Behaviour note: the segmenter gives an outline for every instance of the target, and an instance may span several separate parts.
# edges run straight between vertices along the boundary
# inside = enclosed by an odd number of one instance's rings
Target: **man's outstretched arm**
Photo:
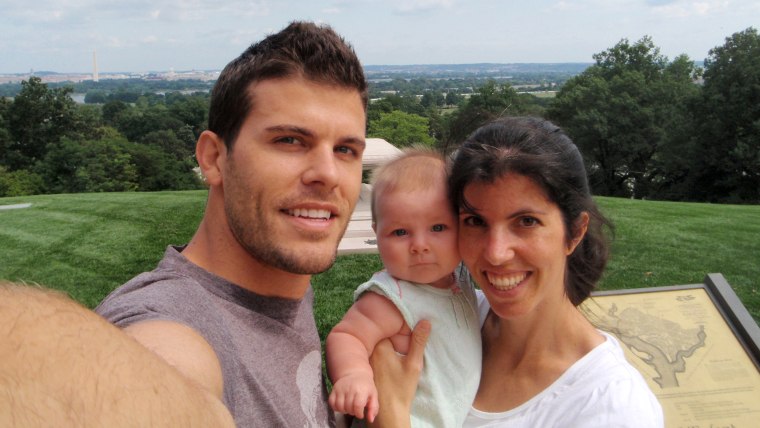
[[[187,378],[161,358],[94,313],[59,293],[37,287],[0,283],[0,426],[235,426],[231,416],[221,401],[208,390]]]

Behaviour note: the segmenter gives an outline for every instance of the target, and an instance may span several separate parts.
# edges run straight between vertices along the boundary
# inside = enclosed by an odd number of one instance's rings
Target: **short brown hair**
[[[377,200],[381,194],[398,190],[412,191],[426,189],[436,185],[446,186],[446,164],[445,159],[441,153],[427,146],[415,145],[402,150],[401,154],[373,170],[371,178],[372,191],[371,202],[372,221],[377,222],[376,208]]]
[[[270,35],[261,41],[252,45],[239,56],[228,64],[221,73],[212,91],[211,96],[208,124],[209,129],[223,139],[227,148],[231,150],[241,128],[253,105],[249,90],[252,85],[260,81],[297,76],[301,76],[313,82],[358,90],[366,110],[368,96],[367,91],[367,84],[362,67],[352,47],[327,25],[318,25],[308,22],[293,22],[280,32]]]

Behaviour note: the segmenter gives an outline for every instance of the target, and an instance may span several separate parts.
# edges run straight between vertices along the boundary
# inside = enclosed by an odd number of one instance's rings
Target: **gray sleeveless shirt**
[[[334,425],[334,417],[327,403],[326,387],[321,368],[321,348],[313,314],[313,292],[311,287],[303,299],[297,300],[261,296],[237,286],[197,266],[181,255],[182,247],[169,247],[156,269],[139,275],[114,291],[96,308],[96,312],[121,328],[144,320],[169,320],[189,326],[199,333],[214,349],[222,367],[224,386],[224,401],[239,427],[324,427]]]

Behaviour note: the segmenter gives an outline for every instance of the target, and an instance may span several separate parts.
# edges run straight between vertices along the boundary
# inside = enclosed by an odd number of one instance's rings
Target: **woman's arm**
[[[371,426],[380,428],[387,427],[395,427],[399,428],[410,427],[411,404],[416,392],[418,382],[423,366],[424,349],[430,334],[431,326],[427,320],[422,320],[414,328],[408,354],[404,356],[398,355],[394,350],[389,340],[385,340],[377,344],[370,360],[373,369],[380,402],[380,411]]]

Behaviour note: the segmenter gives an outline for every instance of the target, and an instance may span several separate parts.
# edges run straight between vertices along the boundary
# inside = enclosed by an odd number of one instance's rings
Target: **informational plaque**
[[[616,336],[623,346],[628,359],[644,376],[663,407],[666,427],[679,428],[760,427],[760,330],[720,273],[705,277],[705,284],[597,292],[580,307],[595,326]]]

